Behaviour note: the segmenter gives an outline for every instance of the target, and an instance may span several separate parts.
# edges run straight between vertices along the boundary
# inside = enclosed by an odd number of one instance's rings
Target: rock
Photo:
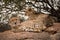
[[[52,27],[49,27],[45,30],[43,30],[51,34],[53,34],[57,33],[57,30],[56,29]]]
[[[51,40],[50,34],[47,33],[47,32],[44,32],[40,33],[36,35],[34,35],[34,38],[40,40]]]
[[[52,40],[60,40],[60,33],[57,33],[53,35]]]
[[[52,27],[58,32],[56,33],[60,33],[60,23],[54,23],[54,25],[50,27]]]
[[[0,40],[51,40],[50,35],[46,32],[39,33],[29,32],[23,32],[15,33],[10,31],[6,31],[1,33],[0,34]]]
[[[11,30],[11,28],[8,24],[0,23],[0,32],[2,32],[6,31]]]
[[[16,35],[12,33],[14,32],[6,31],[1,33],[0,31],[0,40],[16,40],[15,36],[13,35]]]

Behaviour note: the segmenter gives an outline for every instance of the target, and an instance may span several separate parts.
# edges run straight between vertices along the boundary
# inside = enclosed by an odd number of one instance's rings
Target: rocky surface
[[[28,32],[24,32],[14,33],[9,31],[5,31],[7,32],[0,33],[0,40],[51,40],[50,35],[49,34],[45,32],[39,33]]]
[[[60,40],[60,33],[58,31],[60,30],[59,30],[56,31],[58,32],[55,33],[53,34],[49,32],[44,31],[39,33],[33,32],[19,32],[15,33],[9,30],[9,31],[0,32],[0,40]],[[60,29],[60,25],[60,23],[53,23],[55,24],[51,27],[57,28],[55,29],[59,29]],[[59,27],[59,28],[58,28],[58,27]]]

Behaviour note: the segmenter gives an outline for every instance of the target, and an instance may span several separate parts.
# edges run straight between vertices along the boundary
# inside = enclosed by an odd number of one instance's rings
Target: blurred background
[[[0,22],[8,23],[8,21],[12,16],[13,15],[20,15],[18,14],[24,13],[24,12],[28,7],[35,8],[33,9],[37,12],[43,12],[44,13],[49,12],[46,14],[50,14],[51,16],[55,16],[58,20],[59,22],[60,20],[60,0],[0,0]]]

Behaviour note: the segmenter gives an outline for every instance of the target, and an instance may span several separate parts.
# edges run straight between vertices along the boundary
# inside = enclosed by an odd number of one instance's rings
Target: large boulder
[[[39,33],[29,32],[24,32],[14,33],[10,31],[6,31],[2,33],[0,33],[0,40],[51,40],[50,35],[46,32]]]

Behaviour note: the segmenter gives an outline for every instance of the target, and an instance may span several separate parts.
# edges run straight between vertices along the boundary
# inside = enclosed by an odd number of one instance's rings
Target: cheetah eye
[[[16,23],[17,22],[13,23],[16,24]]]

